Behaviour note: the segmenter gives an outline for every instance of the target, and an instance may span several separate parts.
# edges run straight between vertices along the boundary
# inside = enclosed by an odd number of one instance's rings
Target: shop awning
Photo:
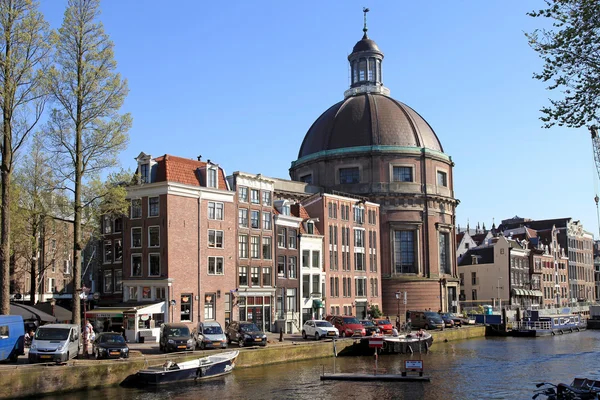
[[[324,308],[324,305],[322,301],[318,299],[313,299],[313,303],[312,307],[315,309],[322,308]]]
[[[534,297],[543,297],[543,293],[541,291],[537,290],[533,290],[532,292]]]
[[[46,323],[56,322],[57,318],[33,307],[28,305],[22,304],[10,303],[10,315],[21,315],[24,321],[36,321]]]
[[[33,307],[46,313],[50,315],[54,315],[57,321],[68,323],[72,322],[72,312],[60,306],[56,305],[52,306],[50,302],[46,302],[42,303],[38,303]]]
[[[524,296],[526,294],[525,291],[525,290],[517,288],[513,288],[515,289],[512,289],[515,295],[520,296]]]

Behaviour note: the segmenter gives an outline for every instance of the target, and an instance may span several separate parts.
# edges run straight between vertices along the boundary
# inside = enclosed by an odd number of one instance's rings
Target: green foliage
[[[383,316],[383,314],[379,308],[379,306],[377,305],[371,305],[370,312],[372,318],[379,318]]]
[[[550,105],[542,108],[544,127],[548,128],[556,124],[571,127],[592,126],[597,123],[600,104],[600,0],[545,0],[547,8],[528,13],[529,16],[552,19],[552,29],[537,29],[531,33],[526,33],[530,45],[544,61],[543,72],[534,74],[534,78],[549,83],[548,89],[561,91],[564,98],[557,100],[550,99]]]

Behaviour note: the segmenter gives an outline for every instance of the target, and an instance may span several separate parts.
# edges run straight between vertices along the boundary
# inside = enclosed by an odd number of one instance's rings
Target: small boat
[[[127,384],[148,385],[154,386],[174,382],[205,379],[219,376],[230,373],[233,370],[239,351],[230,351],[179,363],[168,361],[164,365],[151,367],[139,371],[128,380]]]
[[[537,311],[531,311],[531,316],[524,320],[512,324],[512,328],[509,333],[513,336],[520,337],[533,337],[553,335],[561,335],[565,333],[579,332],[586,329],[586,322],[580,315],[574,314],[555,314],[545,315],[541,314]]]
[[[386,335],[382,336],[383,340],[383,345],[379,351],[380,354],[400,354],[427,353],[433,342],[433,336],[428,331],[412,331],[412,332],[398,336]],[[361,339],[355,352],[356,353],[362,355],[373,355],[374,350],[369,344],[371,337],[366,337]]]

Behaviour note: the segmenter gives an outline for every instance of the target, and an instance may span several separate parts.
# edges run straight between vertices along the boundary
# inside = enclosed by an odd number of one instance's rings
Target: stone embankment
[[[20,364],[16,365],[5,364],[0,366],[0,398],[14,398],[73,391],[87,390],[104,386],[117,385],[130,375],[150,365],[160,365],[168,359],[177,362],[193,359],[202,356],[208,352],[179,353],[164,355],[146,355],[132,351],[132,357],[127,360],[75,360],[65,365]],[[331,357],[333,353],[331,341],[300,341],[271,342],[266,348],[253,348],[241,349],[235,368],[241,368],[326,357]],[[485,336],[485,326],[473,326],[432,332],[434,339],[433,352],[436,346],[444,342]],[[342,339],[335,342],[338,354],[355,343],[355,339]]]

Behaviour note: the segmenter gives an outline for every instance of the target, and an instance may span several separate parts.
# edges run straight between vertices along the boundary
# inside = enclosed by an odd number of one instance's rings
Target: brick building
[[[127,198],[131,201],[130,214],[124,219],[123,256],[123,299],[129,306],[151,304],[160,304],[160,310],[151,316],[157,326],[162,322],[184,322],[194,327],[199,321],[215,320],[223,324],[231,319],[231,293],[236,287],[236,261],[234,256],[237,243],[235,193],[229,189],[223,168],[209,161],[191,160],[169,155],[154,158],[141,152],[136,159],[139,183],[128,187]]]

